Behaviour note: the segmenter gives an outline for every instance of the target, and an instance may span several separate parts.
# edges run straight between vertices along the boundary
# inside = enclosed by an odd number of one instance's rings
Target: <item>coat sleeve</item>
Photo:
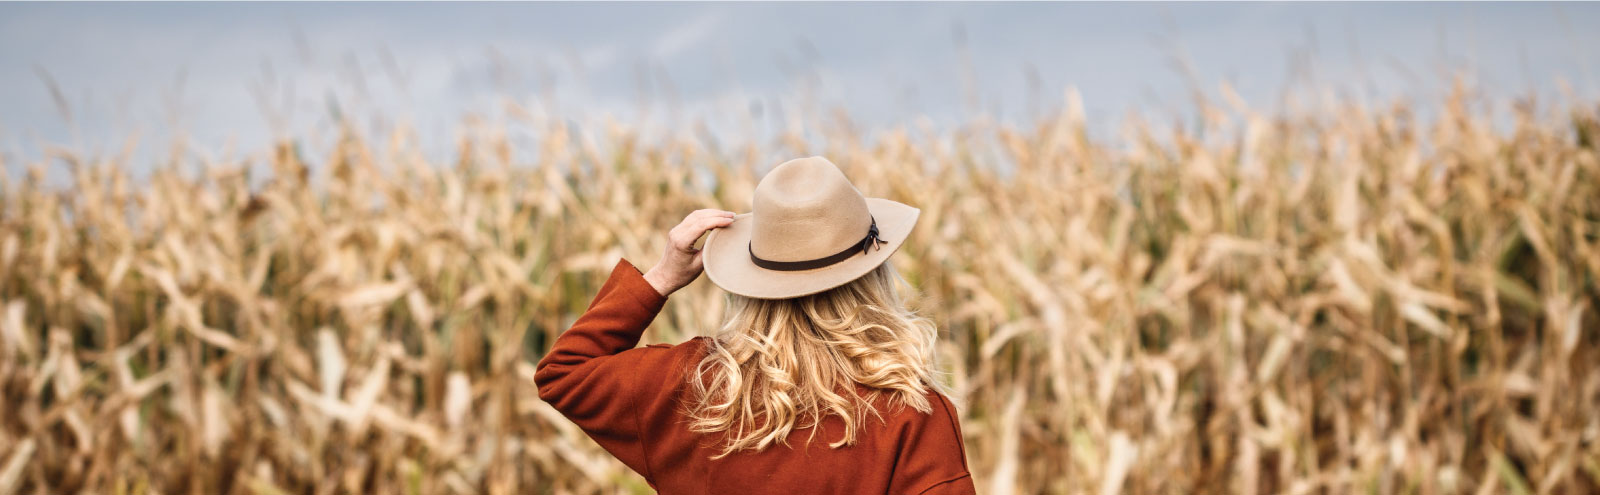
[[[969,495],[977,493],[966,462],[963,440],[957,415],[952,404],[942,394],[932,393],[932,413],[907,431],[895,468],[891,492],[930,495]]]
[[[645,451],[646,432],[640,429],[639,411],[658,409],[653,405],[667,395],[661,386],[648,384],[640,378],[654,375],[670,364],[666,348],[650,347],[636,348],[642,333],[662,308],[666,300],[643,277],[637,268],[623,259],[617,265],[584,314],[556,340],[550,351],[537,365],[535,379],[540,397],[573,422],[611,454],[653,483]]]

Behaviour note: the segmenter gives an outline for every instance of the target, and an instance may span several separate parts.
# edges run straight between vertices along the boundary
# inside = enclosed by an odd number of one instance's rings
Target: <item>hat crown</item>
[[[766,260],[791,262],[817,259],[833,255],[860,243],[867,234],[873,221],[865,198],[849,181],[835,164],[823,157],[809,157],[787,161],[774,168],[759,182],[753,194],[751,252]]]

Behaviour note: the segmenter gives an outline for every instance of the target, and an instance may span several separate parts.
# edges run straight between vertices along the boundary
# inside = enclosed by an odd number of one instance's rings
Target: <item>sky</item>
[[[108,152],[137,136],[143,161],[156,161],[174,136],[183,135],[194,150],[264,149],[277,137],[319,135],[345,117],[376,127],[407,121],[435,152],[448,153],[465,119],[507,119],[506,102],[515,102],[533,116],[581,123],[620,122],[646,128],[675,129],[689,122],[709,122],[721,133],[762,135],[841,108],[864,130],[961,124],[977,117],[1020,124],[1060,110],[1069,87],[1078,91],[1092,126],[1111,126],[1131,115],[1169,115],[1190,105],[1193,86],[1212,93],[1228,83],[1259,110],[1281,108],[1286,92],[1326,87],[1351,100],[1437,102],[1457,75],[1491,98],[1600,99],[1599,3],[346,3],[0,3],[0,151],[8,170],[39,157],[48,146]]]

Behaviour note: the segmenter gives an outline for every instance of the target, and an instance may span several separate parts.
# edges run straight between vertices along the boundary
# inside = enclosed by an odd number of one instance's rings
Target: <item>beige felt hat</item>
[[[817,293],[848,283],[875,269],[899,248],[914,227],[921,210],[892,200],[864,197],[832,162],[819,156],[785,161],[761,179],[754,192],[752,213],[736,215],[734,222],[709,234],[703,246],[704,269],[711,281],[728,292],[758,299],[785,299]]]

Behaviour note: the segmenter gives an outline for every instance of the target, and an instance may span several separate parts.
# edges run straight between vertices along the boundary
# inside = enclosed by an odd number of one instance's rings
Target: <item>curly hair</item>
[[[711,340],[691,379],[694,394],[687,407],[691,431],[710,434],[725,433],[726,441],[716,459],[741,450],[759,451],[775,444],[783,444],[795,429],[811,429],[806,442],[813,441],[824,418],[838,416],[844,425],[843,437],[829,443],[832,449],[853,444],[868,417],[883,419],[873,403],[882,396],[890,408],[909,406],[923,413],[932,411],[928,391],[943,391],[934,364],[937,330],[932,321],[911,311],[904,304],[895,284],[906,284],[888,262],[854,281],[821,293],[789,299],[765,300],[729,294],[728,312],[719,333]]]

